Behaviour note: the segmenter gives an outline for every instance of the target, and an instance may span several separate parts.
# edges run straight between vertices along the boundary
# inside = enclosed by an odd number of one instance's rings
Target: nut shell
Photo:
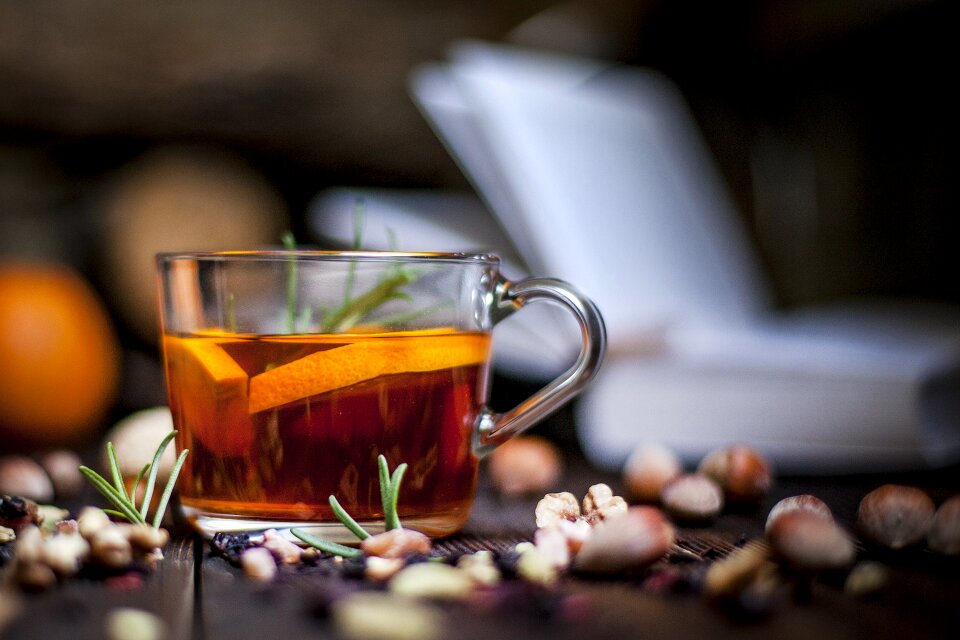
[[[765,531],[769,532],[776,520],[784,514],[796,511],[803,511],[813,513],[828,519],[832,520],[833,516],[832,512],[828,505],[822,500],[814,495],[806,494],[802,494],[785,498],[776,503],[770,511],[767,518],[765,526]]]
[[[796,510],[780,516],[772,525],[768,535],[772,547],[776,555],[788,565],[797,570],[812,572],[844,568],[852,564],[856,556],[856,551],[852,538],[831,519],[826,519],[820,514],[808,511]]]
[[[710,452],[700,463],[698,471],[710,477],[721,486],[728,502],[737,503],[756,502],[767,494],[772,484],[772,476],[770,464],[759,452],[745,445],[734,445]]]
[[[556,446],[544,438],[537,436],[521,436],[508,441],[493,451],[489,459],[489,473],[492,484],[500,493],[510,496],[519,496],[531,494],[542,494],[555,486],[562,472],[562,458]]]
[[[660,559],[675,542],[675,530],[662,511],[654,507],[638,506],[629,508],[626,514],[616,518],[602,521],[595,526],[591,535],[587,538],[576,557],[574,565],[576,569],[589,573],[608,574],[644,568]]]
[[[682,465],[676,453],[665,446],[654,443],[644,443],[635,448],[628,458],[623,468],[623,480],[627,496],[634,500],[653,503],[659,501],[662,487],[682,473]]]
[[[870,542],[892,549],[900,549],[921,542],[930,530],[933,522],[935,507],[929,496],[918,488],[889,484],[882,486],[867,494],[860,502],[857,517],[857,527],[861,534]]]
[[[933,551],[945,555],[960,555],[960,494],[947,499],[936,511],[928,537],[928,546]]]
[[[697,473],[681,475],[664,486],[661,495],[661,501],[665,509],[676,518],[686,520],[708,520],[714,518],[722,511],[724,503],[723,493],[719,485],[712,479],[704,475]]]

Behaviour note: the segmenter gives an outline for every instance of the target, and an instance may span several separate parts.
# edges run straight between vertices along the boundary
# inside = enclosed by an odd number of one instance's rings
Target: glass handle
[[[493,322],[497,323],[531,302],[544,301],[556,303],[570,311],[575,317],[580,327],[582,344],[578,358],[564,373],[511,410],[501,414],[484,408],[480,414],[473,448],[476,455],[483,456],[510,438],[524,431],[552,413],[582,390],[598,371],[606,349],[606,332],[602,317],[593,302],[571,285],[560,280],[547,278],[530,278],[515,283],[501,278],[496,287],[491,314]]]

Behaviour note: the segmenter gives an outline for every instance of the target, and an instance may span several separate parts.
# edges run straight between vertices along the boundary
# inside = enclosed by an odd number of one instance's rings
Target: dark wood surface
[[[960,558],[945,559],[922,549],[886,555],[861,549],[861,558],[879,559],[890,567],[891,578],[885,590],[869,598],[847,596],[838,580],[817,580],[811,588],[793,591],[764,615],[749,618],[710,603],[692,589],[662,589],[651,571],[615,581],[568,577],[552,592],[532,597],[529,591],[518,590],[513,599],[501,593],[497,601],[449,606],[444,637],[471,638],[626,638],[662,637],[693,638],[956,638],[960,632]],[[202,639],[340,637],[324,613],[331,594],[350,580],[350,589],[359,587],[358,581],[330,575],[322,566],[285,567],[268,586],[251,582],[235,567],[211,553],[209,545],[180,528],[161,565],[139,585],[122,582],[73,579],[44,594],[23,594],[20,612],[0,635],[3,640],[26,638],[103,638],[106,613],[119,606],[139,607],[159,615],[169,627],[169,637]],[[680,529],[680,545],[704,557],[677,565],[690,576],[743,541],[760,537],[767,509],[780,497],[811,492],[828,501],[840,522],[851,528],[859,500],[867,491],[889,480],[923,486],[938,503],[959,489],[960,468],[943,471],[902,476],[865,476],[779,479],[769,497],[754,509],[726,514],[708,527]],[[470,520],[463,534],[439,544],[446,549],[509,546],[532,535],[534,500],[506,500],[482,485]],[[562,487],[579,494],[597,480],[618,485],[618,479],[576,463],[569,468]]]

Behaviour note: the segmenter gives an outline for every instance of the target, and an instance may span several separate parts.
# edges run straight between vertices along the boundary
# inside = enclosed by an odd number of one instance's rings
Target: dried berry
[[[249,534],[243,533],[231,533],[221,532],[213,535],[210,544],[212,551],[232,564],[239,566],[242,553],[247,549],[257,545],[250,538]]]
[[[857,516],[857,526],[862,535],[873,543],[892,549],[900,549],[921,542],[926,536],[932,525],[935,509],[933,502],[926,493],[917,488],[889,484],[880,487],[866,495],[859,504]]]
[[[17,532],[24,527],[30,525],[38,525],[40,522],[38,515],[38,505],[32,500],[18,496],[0,495],[0,525],[10,528]]]

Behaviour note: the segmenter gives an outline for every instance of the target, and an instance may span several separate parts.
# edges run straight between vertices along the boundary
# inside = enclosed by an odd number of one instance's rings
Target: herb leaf
[[[287,272],[286,293],[287,297],[286,320],[286,329],[289,334],[295,333],[295,329],[297,310],[297,300],[298,278],[297,264],[295,256],[291,256],[287,264]],[[289,230],[284,232],[281,239],[284,247],[289,251],[295,251],[297,247],[293,234]]]
[[[289,531],[296,537],[307,544],[320,550],[330,554],[337,555],[347,558],[357,558],[362,555],[362,551],[320,538],[298,528],[293,528]]]
[[[342,524],[361,540],[371,537],[370,534],[359,525],[339,503],[335,496],[331,495],[329,498],[330,505],[335,515]]]

